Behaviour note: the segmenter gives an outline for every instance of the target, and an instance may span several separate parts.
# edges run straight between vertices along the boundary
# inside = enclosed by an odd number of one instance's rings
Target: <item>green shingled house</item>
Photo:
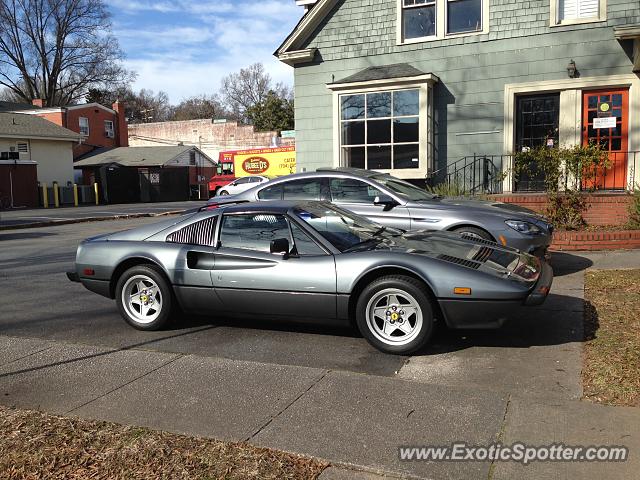
[[[602,188],[624,189],[640,179],[640,129],[640,0],[297,0],[306,10],[304,16],[276,52],[277,58],[295,68],[295,88],[298,171],[309,171],[328,166],[347,166],[380,170],[405,179],[420,181],[460,170],[464,164],[485,172],[488,162],[498,170],[508,167],[509,155],[528,147],[584,144],[595,140],[610,150],[614,166]],[[536,180],[516,185],[508,178],[499,185],[504,191],[537,189]]]

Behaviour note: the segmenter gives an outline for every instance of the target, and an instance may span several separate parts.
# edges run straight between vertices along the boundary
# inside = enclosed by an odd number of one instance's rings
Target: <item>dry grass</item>
[[[585,349],[585,361],[582,375],[585,398],[596,402],[613,405],[640,406],[640,270],[616,270],[612,271],[591,271],[586,274],[585,293],[586,297],[585,320],[585,331],[587,338]]]
[[[296,455],[255,447],[244,443],[228,443],[106,423],[54,416],[38,412],[18,410],[0,407],[0,479],[63,479],[67,480],[106,479],[112,480],[127,479],[145,480],[151,479],[315,479],[328,464]]]

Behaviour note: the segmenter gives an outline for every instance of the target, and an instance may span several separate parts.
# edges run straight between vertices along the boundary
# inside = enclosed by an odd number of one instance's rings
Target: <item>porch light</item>
[[[575,61],[572,58],[567,66],[567,70],[569,78],[574,78],[576,77],[577,69]]]

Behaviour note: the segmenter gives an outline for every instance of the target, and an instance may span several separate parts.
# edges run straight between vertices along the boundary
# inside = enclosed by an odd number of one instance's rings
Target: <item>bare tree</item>
[[[178,105],[173,108],[172,120],[187,120],[202,119],[225,118],[229,116],[218,96],[216,95],[209,96],[205,95],[201,95],[188,98],[181,101]]]
[[[116,39],[111,33],[111,18],[102,0],[0,0],[0,86],[4,86],[18,98],[28,102],[37,98],[44,98],[46,106],[64,105],[82,98],[90,87],[128,84],[135,76],[122,67],[123,54]]]
[[[280,83],[273,85],[272,78],[265,70],[264,66],[260,63],[256,63],[240,70],[239,72],[230,74],[222,79],[221,90],[222,97],[228,109],[237,117],[243,121],[248,122],[247,111],[251,108],[265,101],[269,92],[273,92],[278,96],[289,101],[292,97],[292,93],[288,86]]]

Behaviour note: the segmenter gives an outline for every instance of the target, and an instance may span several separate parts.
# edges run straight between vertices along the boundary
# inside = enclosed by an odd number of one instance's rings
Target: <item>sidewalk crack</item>
[[[507,400],[500,429],[498,433],[496,443],[501,444],[504,440],[506,428],[507,417],[511,403],[512,399],[512,394],[508,394]],[[492,480],[497,466],[496,463],[496,459],[493,459],[491,462],[488,473],[488,480]]]
[[[37,354],[40,353],[44,352],[53,348],[53,345],[51,345],[47,347],[33,352],[5,363],[1,364],[0,365],[3,368],[12,364],[13,363],[18,362],[25,359]]]
[[[141,375],[138,376],[129,381],[110,390],[84,403],[65,412],[65,415],[69,414],[82,408],[113,393],[155,372],[186,356],[177,354],[175,357],[157,367],[150,370]]]
[[[248,437],[244,439],[245,442],[249,442],[259,434],[273,422],[277,418],[281,415],[318,384],[330,373],[333,371],[331,370],[325,370],[309,387],[302,392],[296,397],[277,413],[273,415],[261,426],[252,434]]]

